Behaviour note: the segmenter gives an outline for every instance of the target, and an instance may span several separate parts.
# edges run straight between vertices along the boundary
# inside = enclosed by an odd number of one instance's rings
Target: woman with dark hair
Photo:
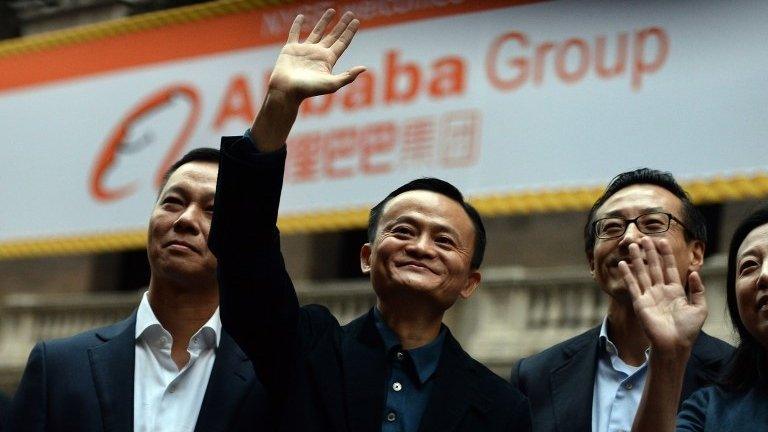
[[[683,381],[684,368],[707,313],[703,284],[697,274],[689,278],[687,294],[676,272],[668,271],[675,263],[666,240],[644,238],[639,246],[630,247],[630,260],[619,264],[626,284],[633,298],[635,310],[651,343],[648,375],[643,396],[633,427],[634,432],[697,431],[768,431],[768,365],[766,361],[768,349],[768,206],[759,209],[742,221],[732,237],[728,258],[727,303],[732,322],[739,335],[739,343],[727,373],[719,385],[699,390],[683,403],[678,413],[680,389]]]

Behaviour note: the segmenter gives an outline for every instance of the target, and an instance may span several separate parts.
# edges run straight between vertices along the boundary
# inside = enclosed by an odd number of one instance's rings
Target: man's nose
[[[174,230],[182,232],[187,232],[193,234],[197,234],[199,230],[198,222],[200,214],[199,209],[194,205],[189,205],[179,215],[174,224]]]
[[[633,243],[638,243],[645,235],[638,228],[635,222],[628,222],[626,229],[620,240],[619,245],[621,247],[627,247]]]
[[[422,234],[412,239],[414,240],[409,243],[409,248],[410,252],[417,254],[421,256],[430,256],[434,254],[434,246],[433,242],[431,238],[426,232]]]

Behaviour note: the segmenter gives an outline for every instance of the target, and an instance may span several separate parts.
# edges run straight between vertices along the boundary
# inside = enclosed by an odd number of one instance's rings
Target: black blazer
[[[9,412],[7,431],[108,431],[133,431],[135,342],[136,312],[131,317],[113,325],[85,332],[69,338],[38,343],[31,352],[27,366]],[[200,432],[254,430],[263,422],[266,399],[263,388],[259,384],[245,355],[226,332],[222,332],[213,367],[195,429]]]
[[[300,308],[291,280],[286,271],[281,252],[276,222],[286,153],[285,149],[268,154],[253,154],[246,143],[233,138],[224,138],[209,244],[218,259],[222,324],[249,356],[273,403],[274,415],[279,431],[380,432],[384,414],[386,369],[385,348],[370,312],[346,326],[341,326],[326,308],[316,305]],[[529,430],[530,414],[524,397],[507,383],[465,353],[449,331],[434,377],[435,383],[420,425],[420,432],[471,432]]]
[[[571,339],[567,340],[531,357],[519,360],[512,371],[511,382],[530,399],[533,422],[533,430],[537,432],[554,431],[562,432],[583,431],[590,431],[594,385],[598,358],[600,325]],[[729,344],[701,332],[695,344],[685,372],[681,401],[686,399],[695,390],[713,384],[719,375],[721,369],[727,362],[733,350]]]

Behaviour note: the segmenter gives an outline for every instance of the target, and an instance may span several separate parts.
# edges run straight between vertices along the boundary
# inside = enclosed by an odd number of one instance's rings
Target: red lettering
[[[393,123],[387,122],[372,125],[363,130],[362,149],[360,164],[361,172],[368,174],[381,174],[391,171],[391,165],[387,162],[381,160],[383,155],[392,153],[395,146],[395,127]],[[379,160],[378,164],[375,160]]]
[[[585,75],[589,66],[589,50],[587,44],[583,39],[573,38],[568,40],[563,44],[558,47],[556,56],[555,69],[557,74],[562,81],[568,84],[572,84],[582,79]],[[577,56],[577,67],[572,71],[567,70],[567,59],[570,48],[576,48]]]
[[[545,68],[546,54],[554,48],[556,44],[549,42],[545,42],[537,46],[535,53],[534,70],[534,76],[533,80],[535,85],[540,85],[543,81],[543,77]]]
[[[616,50],[615,62],[612,66],[608,66],[605,64],[606,50],[606,36],[597,36],[596,43],[595,65],[597,75],[602,78],[608,79],[623,73],[626,67],[627,55],[628,35],[624,33],[619,34]]]
[[[485,63],[486,73],[492,85],[500,90],[509,91],[513,90],[521,86],[528,78],[529,70],[528,59],[524,57],[515,57],[507,61],[508,65],[517,72],[516,76],[508,77],[502,77],[499,72],[499,58],[500,52],[506,43],[513,41],[517,42],[522,48],[527,48],[529,44],[528,38],[523,33],[515,32],[510,32],[496,38],[492,44]]]
[[[353,168],[347,164],[342,163],[349,160],[355,153],[356,148],[357,132],[355,128],[344,128],[334,130],[326,134],[323,138],[323,164],[324,174],[330,178],[338,178],[349,177],[353,175]]]
[[[231,79],[221,102],[213,123],[213,128],[217,130],[222,128],[227,121],[234,120],[239,120],[249,125],[254,117],[254,110],[251,103],[252,99],[248,83],[244,75],[236,75]]]
[[[374,73],[371,71],[367,71],[366,73],[359,75],[353,83],[344,91],[342,99],[344,109],[348,111],[355,111],[363,108],[367,108],[372,106],[374,102],[374,94],[375,90],[374,85]]]
[[[460,94],[464,92],[466,86],[465,77],[465,64],[461,57],[444,57],[435,62],[432,66],[434,72],[429,87],[430,96],[437,98]]]
[[[652,27],[639,31],[636,35],[634,42],[633,56],[634,64],[631,81],[633,89],[637,91],[641,88],[643,76],[644,74],[653,73],[659,70],[666,60],[669,50],[669,38],[665,31],[659,27]],[[655,38],[657,46],[655,57],[646,62],[645,56],[646,52],[646,42]]]
[[[400,64],[398,58],[399,54],[399,50],[391,50],[386,53],[385,63],[385,83],[384,100],[386,104],[401,102],[408,102],[414,99],[419,90],[420,82],[420,71],[418,66],[414,63],[408,63]]]

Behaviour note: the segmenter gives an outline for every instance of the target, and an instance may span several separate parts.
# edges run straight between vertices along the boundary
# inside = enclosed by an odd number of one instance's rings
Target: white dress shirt
[[[592,416],[592,432],[630,432],[642,395],[647,373],[647,366],[649,350],[645,352],[646,361],[638,367],[628,365],[622,361],[618,354],[618,350],[608,337],[607,332],[607,317],[603,320],[600,335],[597,370],[594,385]]]
[[[171,357],[172,336],[159,322],[150,306],[146,291],[137,310],[135,337],[134,404],[134,432],[193,432],[196,424],[215,358],[215,350],[219,343],[221,331],[221,323],[218,308],[208,321],[189,340],[187,350],[191,354],[188,362],[180,371]]]

